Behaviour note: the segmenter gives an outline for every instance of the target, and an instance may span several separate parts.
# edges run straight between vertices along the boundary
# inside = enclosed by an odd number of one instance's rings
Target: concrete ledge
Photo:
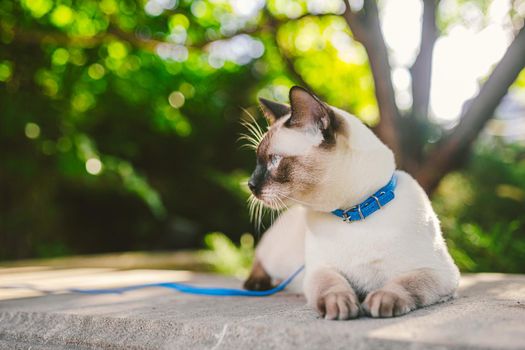
[[[212,271],[213,267],[213,261],[210,261],[209,256],[200,251],[191,250],[183,251],[179,250],[177,251],[171,251],[157,252],[143,251],[97,254],[41,259],[18,260],[14,261],[0,262],[0,275],[2,272],[2,267],[7,268],[23,268],[29,266],[43,266],[59,268],[67,267],[70,268],[83,268],[88,266],[94,268],[144,269],[172,269],[202,271]]]
[[[318,320],[315,313],[306,307],[302,296],[286,293],[264,298],[204,297],[188,295],[157,288],[131,292],[121,295],[40,295],[36,292],[0,290],[0,323],[0,349],[68,349],[72,348],[145,349],[325,349],[525,349],[525,276],[497,274],[464,275],[459,297],[453,301],[423,309],[396,319],[375,319],[365,318],[343,322]],[[122,286],[136,283],[172,280],[187,280],[197,284],[224,286],[240,286],[239,281],[212,275],[196,275],[188,272],[147,270],[119,271],[108,269],[77,269],[61,270],[49,269],[23,270],[0,274],[0,285],[29,282],[41,288]]]

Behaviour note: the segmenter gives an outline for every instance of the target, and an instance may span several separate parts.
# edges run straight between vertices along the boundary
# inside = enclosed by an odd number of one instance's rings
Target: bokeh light
[[[185,101],[185,96],[179,91],[173,91],[169,96],[168,100],[169,100],[170,105],[175,108],[179,108],[183,106]]]
[[[101,173],[102,169],[103,166],[101,161],[97,158],[89,158],[85,163],[85,168],[88,173],[92,175],[97,175]]]
[[[31,123],[27,123],[25,127],[25,134],[27,138],[31,139],[35,139],[39,137],[40,135],[40,127],[35,123],[29,122]]]
[[[90,65],[88,69],[88,74],[92,79],[97,80],[98,80],[104,77],[105,73],[105,68],[100,64],[96,63],[91,65]]]
[[[8,61],[2,61],[4,62],[0,62],[0,81],[4,81],[2,82],[8,81],[12,74],[12,63]]]
[[[235,35],[232,39],[215,41],[210,44],[208,49],[209,53],[208,63],[215,68],[219,68],[223,66],[226,61],[233,62],[240,64],[246,64],[253,60],[262,56],[264,52],[264,45],[259,41],[245,34]]]
[[[68,25],[73,22],[74,18],[74,14],[73,10],[69,7],[64,5],[58,5],[53,11],[51,15],[51,22],[57,26],[62,27]]]

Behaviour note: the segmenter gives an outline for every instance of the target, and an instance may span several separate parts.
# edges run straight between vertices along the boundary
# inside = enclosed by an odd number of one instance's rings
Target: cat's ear
[[[317,97],[313,94],[305,89],[298,86],[295,86],[291,88],[289,97],[291,106],[291,117],[287,123],[292,127],[316,127],[322,130],[327,130],[330,126],[330,108]]]
[[[284,116],[290,114],[291,111],[290,106],[280,103],[262,98],[258,98],[263,112],[270,125],[272,125],[275,121]]]

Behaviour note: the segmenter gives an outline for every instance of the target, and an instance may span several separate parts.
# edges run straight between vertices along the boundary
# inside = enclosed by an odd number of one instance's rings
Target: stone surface
[[[302,296],[286,293],[264,298],[228,297],[207,297],[182,294],[158,287],[117,295],[44,294],[34,290],[0,289],[0,349],[90,349],[94,348],[123,349],[350,349],[525,349],[525,275],[478,274],[463,276],[459,297],[449,302],[419,310],[402,317],[391,319],[377,319],[365,318],[349,321],[327,321],[317,318],[316,313],[306,307]],[[0,269],[0,286],[31,286],[46,290],[72,287],[91,288],[123,286],[132,284],[165,281],[184,281],[204,285],[239,287],[241,282],[230,278],[179,271],[142,270],[120,271],[107,268],[85,269],[54,269],[36,267],[32,268]]]

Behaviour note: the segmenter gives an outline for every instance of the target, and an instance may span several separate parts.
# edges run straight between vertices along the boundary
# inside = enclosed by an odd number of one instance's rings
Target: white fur
[[[298,156],[306,154],[314,147],[318,146],[323,140],[322,133],[318,130],[305,131],[298,129],[284,128],[280,128],[272,140],[270,151],[271,154],[276,154],[284,156]]]
[[[305,216],[306,210],[303,206],[295,206],[284,212],[268,230],[264,234],[256,249],[256,257],[262,264],[266,271],[268,271],[275,282],[284,280],[304,264],[304,243],[306,228]],[[302,292],[303,274],[301,274],[289,285],[288,289],[297,292]]]
[[[396,171],[398,183],[395,193],[395,199],[363,221],[347,224],[329,212],[337,208],[345,209],[360,203],[388,182],[395,170],[394,158],[392,152],[365,126],[356,118],[343,111],[333,108],[345,122],[349,138],[337,140],[337,149],[330,152],[326,159],[327,175],[317,192],[299,200],[310,205],[290,209],[268,230],[257,248],[256,256],[270,276],[281,279],[290,275],[305,261],[304,293],[310,299],[311,278],[315,271],[327,267],[342,273],[353,287],[363,292],[369,292],[384,286],[386,282],[402,275],[423,268],[430,269],[437,275],[436,293],[443,298],[454,294],[459,280],[459,272],[446,248],[438,221],[427,196],[415,180],[404,171]]]

